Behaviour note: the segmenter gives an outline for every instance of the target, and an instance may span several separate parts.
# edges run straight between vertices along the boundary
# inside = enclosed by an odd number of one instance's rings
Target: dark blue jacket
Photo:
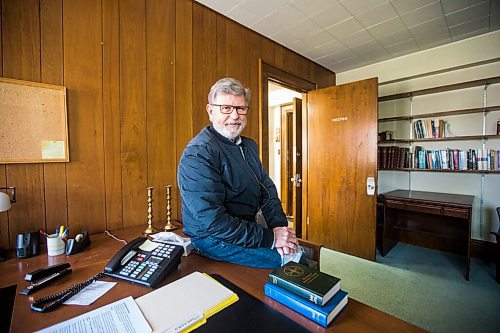
[[[182,214],[183,230],[185,234],[193,238],[199,238],[211,236],[233,244],[252,248],[263,247],[271,248],[274,240],[274,235],[271,229],[278,226],[287,226],[287,221],[279,200],[275,186],[260,162],[256,143],[251,139],[243,136],[239,146],[218,133],[213,127],[209,126],[203,129],[196,137],[192,139],[183,152],[178,169],[178,181],[182,202]],[[260,208],[267,222],[269,230],[256,222],[256,214]]]

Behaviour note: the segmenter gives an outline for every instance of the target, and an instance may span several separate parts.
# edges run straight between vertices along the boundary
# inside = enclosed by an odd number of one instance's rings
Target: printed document
[[[147,333],[152,332],[151,328],[138,307],[133,298],[130,296],[94,310],[39,331],[37,332],[46,333],[84,333],[88,332],[99,333],[107,333],[111,332],[124,333]]]

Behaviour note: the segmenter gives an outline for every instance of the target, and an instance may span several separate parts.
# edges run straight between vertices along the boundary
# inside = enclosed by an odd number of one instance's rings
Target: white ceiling
[[[291,90],[287,88],[269,81],[268,82],[268,106],[271,107],[282,104],[292,102],[294,97],[301,99],[302,98],[302,94],[296,91]]]
[[[196,1],[273,40],[337,73],[408,54],[500,29],[500,0],[318,0],[196,0]]]

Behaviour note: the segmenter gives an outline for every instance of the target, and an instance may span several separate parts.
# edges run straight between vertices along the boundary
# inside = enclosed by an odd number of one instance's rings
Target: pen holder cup
[[[47,237],[47,252],[48,256],[55,256],[60,255],[65,253],[65,244],[64,240],[60,237],[54,234]]]

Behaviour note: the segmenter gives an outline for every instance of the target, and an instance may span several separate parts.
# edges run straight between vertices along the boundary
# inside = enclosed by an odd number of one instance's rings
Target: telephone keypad
[[[105,268],[105,274],[111,276],[128,281],[150,287],[154,287],[162,281],[168,273],[174,269],[180,264],[183,251],[182,246],[154,241],[147,240],[145,237],[139,237],[129,243],[112,258]],[[150,242],[145,245],[143,250],[141,246],[146,241]]]
[[[154,250],[152,252],[153,255],[156,255],[165,258],[170,258],[170,255],[174,247],[171,245],[163,243],[160,243],[160,246],[159,246]]]

